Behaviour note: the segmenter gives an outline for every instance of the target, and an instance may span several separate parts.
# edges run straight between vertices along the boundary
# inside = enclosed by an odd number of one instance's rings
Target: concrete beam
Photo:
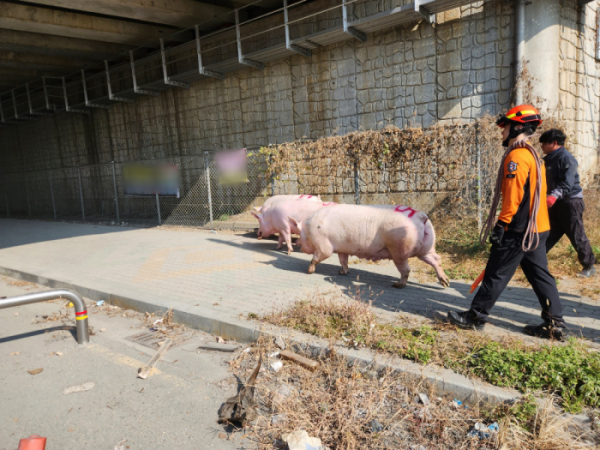
[[[94,61],[86,60],[80,60],[68,58],[53,56],[24,53],[17,53],[9,51],[0,50],[0,67],[9,68],[35,70],[43,71],[49,69],[61,69],[66,72],[87,66],[95,63]]]
[[[152,0],[79,0],[75,1],[69,0],[27,0],[31,3],[64,8],[89,13],[94,13],[149,22],[186,28],[229,13],[232,9],[191,0],[164,0],[160,1]]]
[[[112,58],[117,55],[127,53],[133,46],[124,45],[87,40],[64,37],[60,36],[42,35],[37,33],[0,29],[0,50],[47,55],[69,58],[73,58],[100,61]]]
[[[93,16],[13,3],[0,2],[0,29],[23,31],[75,38],[130,45],[143,45],[162,36],[167,36],[173,32],[173,28],[168,28],[130,22],[114,19]]]

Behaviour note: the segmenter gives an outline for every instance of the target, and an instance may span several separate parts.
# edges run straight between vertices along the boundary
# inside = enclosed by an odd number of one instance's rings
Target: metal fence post
[[[25,192],[26,196],[27,205],[28,213],[28,217],[31,218],[31,213],[30,200],[29,196],[28,187],[27,178],[24,177]]]
[[[275,196],[275,180],[276,178],[274,172],[271,176],[271,196]],[[269,155],[269,166],[272,164],[273,156],[271,155]]]
[[[52,171],[48,170],[48,177],[50,186],[50,190],[52,203],[54,220],[58,219],[57,218],[57,214],[56,210],[55,199],[53,189],[53,185],[52,181],[51,172]]]
[[[160,207],[159,194],[157,193],[155,194],[156,198],[157,215],[158,219],[158,225],[162,225],[161,218],[161,212]]]
[[[209,211],[210,223],[211,229],[213,226],[213,216],[212,197],[211,193],[210,172],[210,161],[209,152],[205,152],[204,155],[205,172],[207,188],[208,203]]]
[[[80,167],[78,167],[78,173],[79,185],[80,197],[81,207],[82,219],[85,223],[85,218],[84,201],[81,176],[80,169]]]
[[[114,189],[115,207],[116,211],[117,223],[121,222],[120,221],[119,208],[117,190],[116,176],[115,167],[115,161],[112,161],[112,165],[113,185]]]
[[[354,168],[355,188],[355,202],[357,205],[360,204],[360,191],[359,180],[360,176],[359,167],[358,161],[354,161]]]
[[[9,205],[7,191],[6,186],[6,182],[4,182],[3,185],[4,194],[5,200],[6,210],[6,214],[9,219],[10,216]]]
[[[479,141],[479,128],[476,124],[475,133],[476,133],[475,140],[477,156],[477,197],[478,205],[477,203],[478,221],[478,229],[481,230],[482,228],[482,203],[481,180],[481,151]]]

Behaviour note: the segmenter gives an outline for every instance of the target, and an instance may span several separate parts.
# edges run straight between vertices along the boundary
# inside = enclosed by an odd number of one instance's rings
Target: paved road
[[[137,378],[137,369],[149,361],[154,351],[124,339],[149,329],[143,326],[138,313],[127,313],[132,317],[122,317],[123,311],[98,311],[102,308],[89,306],[90,320],[96,333],[85,347],[78,345],[72,334],[73,310],[64,309],[65,301],[56,301],[0,310],[0,396],[2,403],[0,410],[0,450],[15,450],[20,440],[35,433],[48,438],[46,449],[142,450],[163,449],[239,449],[248,448],[238,432],[228,441],[226,430],[216,423],[218,409],[224,400],[235,393],[236,381],[228,371],[227,361],[232,354],[195,351],[202,341],[215,341],[212,336],[198,331],[186,342],[169,350],[154,372],[145,380]],[[41,288],[0,276],[0,297],[34,292]],[[66,395],[62,392],[67,388],[89,382],[96,383],[92,390]],[[36,322],[44,315],[52,316],[56,312],[68,313],[68,320]],[[28,370],[43,369],[39,374],[31,375]]]
[[[305,274],[311,257],[295,251],[291,256],[274,249],[275,243],[269,240],[260,241],[251,235],[167,228],[140,229],[97,225],[2,219],[0,223],[0,267],[8,268],[149,302],[185,304],[188,312],[200,315],[236,318],[250,312],[259,313],[290,304],[293,300],[336,289],[345,294],[361,290],[363,299],[371,298],[375,307],[384,315],[399,311],[429,318],[435,310],[466,309],[470,303],[469,282],[452,280],[450,289],[443,289],[436,283],[420,283],[418,274],[410,278],[408,286],[401,291],[390,286],[399,276],[393,264],[355,264],[350,266],[350,276],[338,276],[339,264],[335,256],[319,265],[314,275]],[[512,285],[501,297],[493,312],[492,325],[485,328],[490,333],[518,332],[527,323],[540,323],[540,311],[538,301],[531,289]],[[590,338],[600,338],[600,313],[595,300],[561,292],[565,316],[574,331]]]

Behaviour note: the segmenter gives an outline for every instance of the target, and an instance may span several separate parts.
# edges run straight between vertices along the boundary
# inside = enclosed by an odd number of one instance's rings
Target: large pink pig
[[[318,210],[303,222],[290,214],[290,223],[300,229],[300,238],[298,242],[303,252],[314,255],[307,272],[314,273],[317,264],[331,256],[334,252],[338,254],[342,269],[339,274],[348,274],[348,257],[352,255],[372,260],[392,259],[401,275],[401,279],[393,285],[398,288],[406,287],[409,274],[408,258],[415,256],[429,264],[435,269],[439,282],[445,287],[449,287],[449,281],[442,269],[440,256],[435,252],[435,231],[426,214],[405,206],[384,206],[339,205]]]
[[[301,195],[276,195],[271,197],[266,200],[264,204],[260,207],[254,207],[255,211],[259,213],[264,213],[272,206],[279,203],[297,200],[306,200],[320,202],[322,201],[319,195],[312,195],[305,194]]]
[[[290,201],[272,204],[265,212],[259,213],[251,212],[259,221],[258,238],[268,237],[275,233],[279,233],[279,240],[276,248],[280,249],[283,243],[286,242],[288,249],[288,256],[293,251],[291,237],[291,233],[300,234],[299,229],[290,223],[288,216],[298,217],[299,222],[307,218],[316,211],[326,206],[333,205],[337,203],[323,202],[321,201],[317,202],[310,199],[299,199]]]

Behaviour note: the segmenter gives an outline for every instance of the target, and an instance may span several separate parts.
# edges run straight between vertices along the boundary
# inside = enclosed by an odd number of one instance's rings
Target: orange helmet
[[[512,123],[524,125],[532,125],[534,130],[542,123],[541,115],[537,109],[530,105],[521,105],[511,108],[506,114],[501,116],[496,122],[498,126],[503,128]]]

